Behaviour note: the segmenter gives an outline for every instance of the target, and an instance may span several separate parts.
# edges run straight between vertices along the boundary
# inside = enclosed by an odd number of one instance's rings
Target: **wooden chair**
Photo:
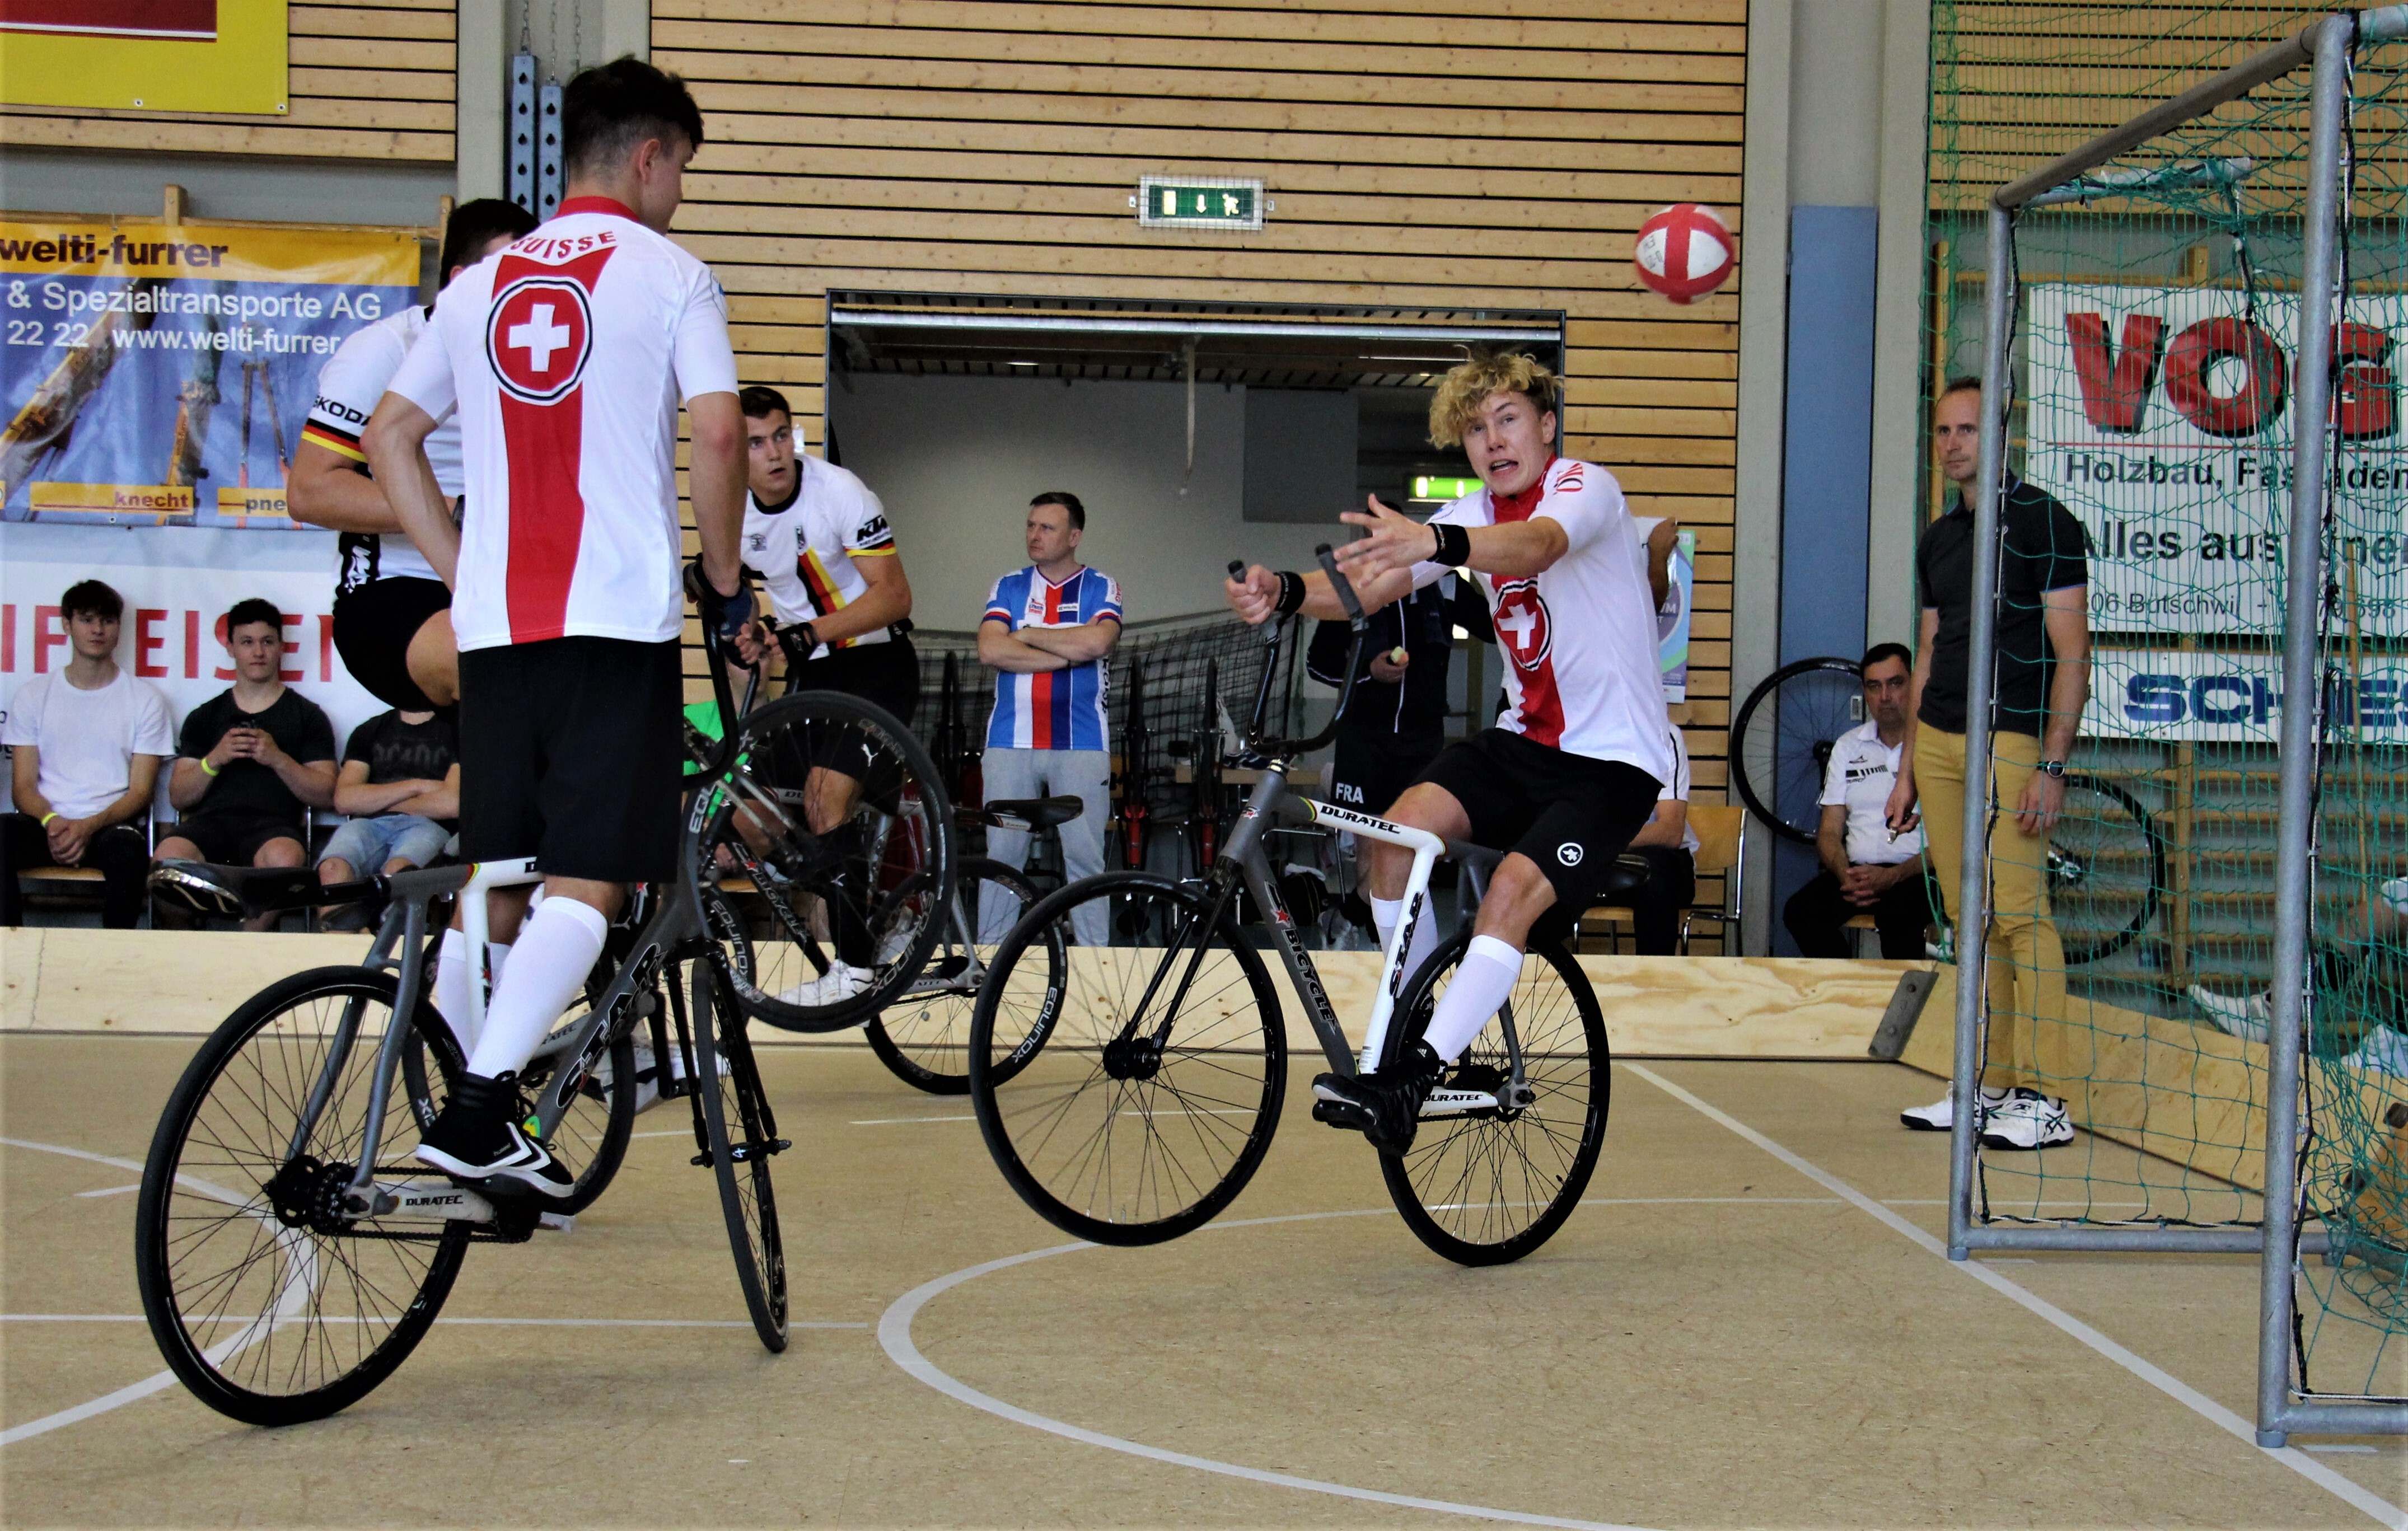
[[[1726,933],[1737,926],[1744,887],[1745,809],[1742,806],[1691,805],[1687,821],[1700,841],[1693,856],[1698,879],[1719,875],[1724,877],[1724,896],[1720,905],[1694,905],[1682,912],[1679,954],[1689,955],[1693,926],[1700,920],[1716,922]],[[1615,938],[1634,926],[1632,912],[1625,906],[1598,905],[1584,912],[1576,927],[1580,936],[1603,935]]]
[[[1851,942],[1855,954],[1860,958],[1864,955],[1863,933],[1877,931],[1876,920],[1871,913],[1859,913],[1851,917],[1844,923],[1842,929],[1851,933]]]

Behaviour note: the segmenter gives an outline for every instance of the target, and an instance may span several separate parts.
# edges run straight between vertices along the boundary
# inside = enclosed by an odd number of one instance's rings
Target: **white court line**
[[[859,1125],[910,1124],[929,1123],[944,1123],[975,1122],[975,1115],[960,1115],[888,1119],[874,1119],[852,1121],[847,1124]]]
[[[659,1319],[541,1318],[440,1316],[435,1321],[437,1326],[455,1325],[633,1328],[752,1328],[752,1322]],[[0,1323],[146,1323],[144,1314],[0,1314]],[[870,1328],[867,1322],[789,1321],[789,1329],[839,1330]],[[312,1321],[322,1325],[341,1324],[392,1323],[396,1321],[381,1317],[371,1319],[322,1317]]]
[[[878,1327],[879,1340],[892,1361],[916,1380],[958,1401],[1014,1423],[1091,1445],[1147,1459],[1267,1484],[1392,1506],[1514,1524],[1569,1528],[1572,1531],[1637,1531],[1630,1527],[1509,1510],[1364,1489],[1178,1452],[1096,1432],[1027,1410],[971,1388],[929,1362],[917,1348],[910,1332],[913,1321],[929,1301],[955,1286],[994,1272],[1048,1257],[1099,1247],[1083,1241],[1046,1248],[982,1264],[931,1281],[899,1297],[882,1316]],[[1298,1214],[1209,1225],[1225,1228],[1353,1216],[1394,1215],[1391,1209]]]
[[[141,1186],[137,1183],[87,1191],[74,1194],[79,1198],[93,1198],[112,1196],[133,1192],[137,1192]]]
[[[2223,1429],[2251,1448],[2276,1460],[2395,1531],[2408,1531],[2408,1513],[2295,1448],[2268,1449],[2257,1446],[2254,1424],[2113,1339],[1978,1261],[1948,1262],[1943,1242],[1868,1195],[1643,1066],[1627,1064],[1628,1070],[1860,1209],[1962,1273],[1987,1285]]]

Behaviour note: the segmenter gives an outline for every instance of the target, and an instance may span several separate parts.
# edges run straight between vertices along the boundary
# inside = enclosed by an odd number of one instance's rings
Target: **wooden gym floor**
[[[2254,1384],[2255,1261],[2229,1257],[2043,1258],[1953,1267],[1938,1254],[1946,1140],[1899,1130],[1894,1113],[1936,1095],[1932,1079],[1892,1065],[1658,1061],[1616,1068],[1611,1131],[1588,1203],[1538,1256],[1484,1272],[1442,1264],[1403,1230],[1361,1140],[1311,1123],[1298,1091],[1262,1173],[1218,1226],[1154,1250],[1073,1248],[1016,1201],[987,1161],[965,1103],[913,1094],[858,1049],[767,1049],[765,1067],[795,1150],[777,1167],[797,1331],[784,1357],[763,1353],[745,1321],[708,1173],[692,1167],[682,1117],[647,1115],[619,1183],[565,1236],[473,1252],[440,1324],[391,1381],[341,1417],[278,1433],[235,1425],[165,1381],[134,1292],[131,1188],[157,1111],[194,1038],[12,1037],[0,1041],[0,1516],[8,1525],[1462,1525],[1469,1521],[1643,1526],[2356,1526],[2399,1520],[2408,1491],[2408,1443],[2378,1438],[2266,1453],[2245,1438]]]

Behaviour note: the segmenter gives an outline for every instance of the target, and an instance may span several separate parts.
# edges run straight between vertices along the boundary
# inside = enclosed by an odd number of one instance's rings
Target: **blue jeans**
[[[418,815],[394,813],[348,821],[337,828],[318,861],[338,860],[348,863],[359,878],[380,872],[391,861],[399,860],[423,867],[441,853],[450,837],[450,831],[437,822]]]

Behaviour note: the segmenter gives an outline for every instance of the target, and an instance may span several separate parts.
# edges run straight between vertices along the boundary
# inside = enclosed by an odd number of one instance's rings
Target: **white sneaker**
[[[840,961],[833,961],[825,973],[789,988],[775,996],[781,1003],[803,1009],[824,1008],[855,997],[870,989],[875,981],[874,969],[853,966]]]
[[[2069,1144],[2074,1137],[2064,1101],[2023,1087],[2012,1092],[2009,1100],[1985,1109],[1980,1135],[1982,1145],[1999,1151],[2028,1151]]]
[[[1954,1090],[1931,1106],[1900,1111],[1900,1122],[1911,1130],[1932,1132],[1949,1132],[1953,1127]],[[1982,1115],[1986,1118],[1988,1111],[2007,1099],[2007,1091],[1983,1088],[1979,1091]]]
[[[2408,1077],[2408,1037],[2387,1027],[2377,1027],[2367,1034],[2359,1048],[2343,1059],[2344,1064],[2366,1072]]]
[[[2202,986],[2192,986],[2187,994],[2220,1030],[2245,1040],[2265,1044],[2270,1035],[2270,1008],[2267,993],[2263,991],[2242,996],[2217,994]]]

